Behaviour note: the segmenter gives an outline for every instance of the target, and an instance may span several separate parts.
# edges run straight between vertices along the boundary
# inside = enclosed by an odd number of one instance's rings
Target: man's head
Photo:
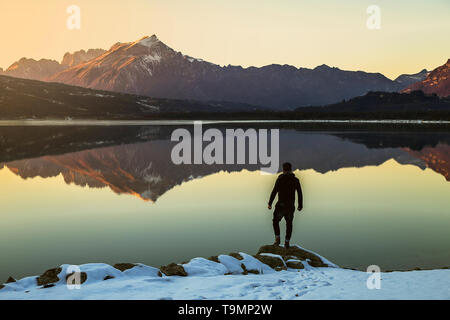
[[[284,162],[282,166],[283,168],[283,172],[290,172],[292,170],[292,166],[291,163],[287,162],[285,162],[285,164]]]

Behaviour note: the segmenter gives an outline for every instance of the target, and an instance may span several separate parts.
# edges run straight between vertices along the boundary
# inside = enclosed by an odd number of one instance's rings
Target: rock
[[[270,255],[262,253],[258,254],[254,257],[256,258],[263,263],[267,265],[273,269],[277,271],[285,270],[287,269],[285,264],[284,261],[281,256]]]
[[[136,266],[136,264],[130,263],[116,263],[118,264],[114,264],[113,267],[123,272],[124,271],[128,269],[130,269]]]
[[[285,249],[284,247],[272,245],[265,245],[261,247],[260,247],[257,254],[266,253],[270,253],[279,255],[284,256],[288,255],[288,253],[287,251],[291,249]]]
[[[258,255],[262,253],[270,253],[279,255],[286,259],[285,257],[289,256],[293,256],[302,261],[310,260],[309,264],[314,267],[328,267],[328,265],[323,262],[321,258],[314,254],[310,252],[303,250],[296,246],[291,246],[288,250],[283,247],[271,245],[266,245],[261,247],[258,251]]]
[[[247,270],[248,273],[256,274],[260,274],[261,273],[257,270]]]
[[[304,269],[304,265],[303,264],[300,260],[291,259],[287,261],[286,260],[286,265],[288,268],[297,269]]]
[[[359,269],[348,267],[343,267],[343,269],[345,269],[357,271]],[[386,271],[383,272],[392,272],[392,269],[391,271],[388,270]],[[364,270],[359,270],[362,271]]]
[[[179,265],[175,263],[170,263],[169,265],[160,267],[160,271],[167,276],[187,276],[187,274],[183,267],[184,266]]]
[[[11,276],[10,276],[5,283],[12,283],[17,281]]]
[[[241,264],[242,270],[243,268],[243,273],[241,274],[245,275],[248,275],[249,273],[254,274],[260,274],[259,270],[248,270],[244,264]]]
[[[239,260],[243,260],[243,258],[239,253],[231,252],[233,253],[229,253],[229,255]]]
[[[51,284],[46,284],[40,289],[53,287],[56,285],[53,283],[49,283]]]
[[[209,260],[217,263],[221,263],[220,262],[218,258],[218,256],[212,256],[207,259]]]
[[[4,288],[5,286],[1,284],[0,285],[0,290]]]
[[[250,273],[255,273],[261,274],[274,272],[276,270],[274,270],[269,266],[268,265],[263,263],[255,257],[242,252],[240,253],[243,258],[241,262],[245,267],[249,274]]]
[[[74,276],[77,272],[73,272],[71,273],[66,275],[66,283],[68,283],[70,285],[74,285],[83,284],[87,279],[87,273],[85,272],[80,272],[79,277],[80,283],[73,283],[75,282],[70,283],[68,282],[69,278],[70,277]]]
[[[323,260],[318,259],[320,260],[312,260],[308,261],[308,264],[313,267],[325,267],[329,266],[325,264],[321,261]]]
[[[115,277],[110,275],[106,275],[108,276],[105,276],[103,280],[105,280],[114,279]]]
[[[62,271],[61,267],[56,268],[50,269],[46,271],[40,276],[36,278],[38,287],[39,286],[44,286],[51,283],[55,283],[59,281],[58,274]]]

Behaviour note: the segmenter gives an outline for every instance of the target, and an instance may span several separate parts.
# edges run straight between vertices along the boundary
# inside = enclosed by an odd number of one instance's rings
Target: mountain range
[[[413,91],[409,93],[387,92],[370,92],[365,95],[325,106],[305,107],[300,107],[295,110],[274,110],[243,103],[220,101],[206,101],[156,98],[140,95],[92,89],[52,82],[24,79],[0,75],[0,119],[4,120],[35,119],[57,119],[61,120],[90,119],[119,120],[148,119],[175,119],[233,120],[258,119],[282,120],[303,119],[365,119],[372,120],[379,119],[446,120],[450,119],[450,97],[439,97],[435,94],[429,95],[425,94],[421,91]]]
[[[421,81],[412,84],[402,91],[408,93],[416,90],[421,90],[426,93],[432,94],[432,93],[436,94],[440,96],[450,96],[450,58],[446,63],[427,74],[426,78]]]
[[[423,70],[417,74],[400,76],[395,80],[391,80],[379,73],[369,73],[361,71],[346,71],[324,65],[312,69],[273,64],[261,67],[222,66],[185,55],[168,47],[154,35],[132,42],[115,44],[108,50],[97,49],[83,50],[73,53],[66,53],[61,63],[53,60],[45,60],[21,59],[0,74],[32,79],[69,84],[88,88],[164,98],[204,101],[225,101],[259,106],[276,110],[293,109],[297,107],[329,104],[365,94],[370,91],[378,91],[393,92],[403,90],[415,82],[425,79],[429,71]]]
[[[107,51],[103,49],[89,49],[88,51],[82,50],[71,53],[67,52],[63,57],[61,63],[55,60],[45,59],[36,60],[34,59],[22,58],[15,62],[4,71],[0,70],[0,74],[6,75],[19,78],[37,80],[46,81],[56,74],[66,69],[97,57]]]
[[[429,72],[428,70],[424,69],[419,72],[415,74],[403,74],[399,76],[394,80],[399,83],[403,86],[407,87],[413,84],[414,83],[419,82],[423,80],[428,76]]]

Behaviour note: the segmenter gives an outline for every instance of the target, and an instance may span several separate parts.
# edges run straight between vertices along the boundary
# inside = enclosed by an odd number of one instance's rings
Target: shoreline
[[[85,299],[89,300],[122,299],[147,300],[199,300],[247,299],[251,300],[344,299],[358,300],[365,299],[450,299],[448,288],[450,284],[450,270],[424,270],[418,271],[369,273],[341,268],[316,253],[295,245],[287,249],[270,245],[261,247],[255,255],[238,252],[203,258],[195,258],[183,263],[173,263],[157,268],[137,263],[119,263],[112,266],[104,263],[90,263],[77,266],[63,265],[46,271],[38,276],[32,276],[17,280],[10,278],[4,285],[0,285],[0,299],[11,300],[21,299],[34,300],[74,300]]]
[[[212,256],[208,258],[200,257],[193,258],[188,261],[177,263],[172,262],[167,265],[158,268],[140,263],[132,263],[124,262],[113,264],[94,262],[96,263],[86,263],[80,264],[80,266],[92,264],[98,264],[107,265],[117,269],[123,272],[124,271],[139,266],[146,268],[152,268],[158,271],[158,276],[165,276],[179,275],[181,269],[172,268],[175,266],[182,266],[187,264],[194,259],[204,259],[218,263],[218,256]],[[294,244],[289,250],[295,250],[299,249],[302,251],[295,253],[301,255],[297,257],[304,265],[305,260],[310,266],[317,267],[329,267],[361,272],[367,272],[364,269],[341,266],[339,266],[331,262],[317,253],[304,248]],[[292,253],[285,250],[283,246],[276,247],[272,245],[265,245],[260,248],[257,254],[251,256],[258,259],[259,259],[261,254],[265,254],[273,256],[278,256],[282,261]],[[423,271],[430,271],[449,270],[450,266],[441,266],[443,267],[427,268],[423,268],[417,267],[405,269],[393,269],[381,270],[381,273],[406,272]],[[34,277],[38,278],[51,270],[55,270],[64,266],[68,266],[70,264],[63,264],[61,266],[46,270],[41,276],[28,275],[16,280],[11,274],[5,283],[0,283],[0,291],[9,280],[12,282],[19,281],[26,278]],[[282,265],[276,263],[273,265],[274,261],[266,260],[260,260],[263,264],[267,264],[271,268],[279,267]],[[243,252],[234,252],[227,255],[240,259],[239,255]],[[304,266],[299,268],[293,268],[296,269],[304,269]],[[311,264],[312,258],[315,262]],[[284,269],[282,268],[279,270],[274,271],[280,271]]]
[[[446,120],[420,120],[398,119],[387,119],[375,120],[353,119],[344,120],[338,119],[291,120],[265,119],[253,119],[220,120],[202,119],[196,120],[186,119],[177,120],[171,119],[139,120],[118,120],[114,119],[108,120],[82,119],[73,120],[53,119],[27,119],[23,120],[0,120],[0,127],[3,126],[134,126],[157,125],[193,125],[195,121],[200,121],[205,125],[214,124],[334,124],[338,125],[343,124],[378,124],[411,125],[450,125],[450,121]]]

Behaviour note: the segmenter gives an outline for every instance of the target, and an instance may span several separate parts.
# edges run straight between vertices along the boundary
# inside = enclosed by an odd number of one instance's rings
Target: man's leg
[[[289,248],[289,243],[291,238],[293,226],[293,223],[294,211],[289,210],[289,212],[286,212],[285,216],[284,216],[286,223],[286,231],[285,244],[285,248]]]
[[[280,230],[279,223],[282,217],[280,215],[280,210],[276,208],[275,208],[273,216],[273,227],[275,236],[275,240],[274,245],[279,245],[280,243]]]

